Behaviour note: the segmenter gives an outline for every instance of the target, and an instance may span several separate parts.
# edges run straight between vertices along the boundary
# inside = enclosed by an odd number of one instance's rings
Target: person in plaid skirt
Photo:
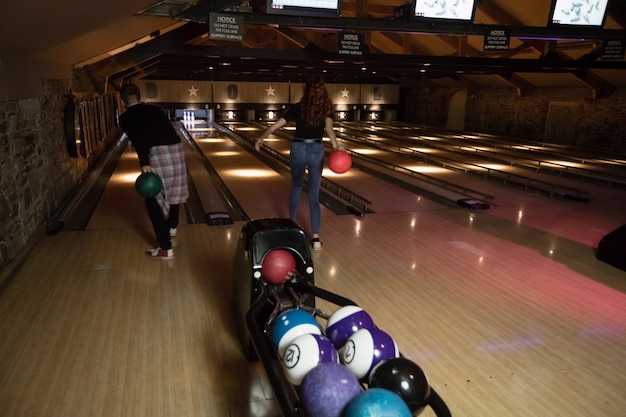
[[[126,110],[119,116],[119,124],[131,142],[138,156],[142,173],[151,172],[158,174],[161,178],[163,183],[163,190],[154,197],[146,197],[145,203],[159,246],[148,250],[146,254],[151,257],[166,259],[172,259],[174,255],[171,238],[176,236],[179,219],[180,204],[186,203],[189,194],[187,180],[187,171],[183,146],[180,138],[163,110],[157,106],[141,102],[141,96],[139,88],[133,84],[127,84],[121,88],[120,95]]]

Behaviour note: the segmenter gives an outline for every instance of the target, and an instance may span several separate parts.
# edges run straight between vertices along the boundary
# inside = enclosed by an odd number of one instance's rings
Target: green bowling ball
[[[160,176],[154,173],[150,172],[145,172],[138,176],[135,182],[135,188],[137,192],[141,195],[145,197],[153,197],[159,194],[163,188],[163,184]]]

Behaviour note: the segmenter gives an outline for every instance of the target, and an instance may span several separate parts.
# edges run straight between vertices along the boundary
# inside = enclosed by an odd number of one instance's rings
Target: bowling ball
[[[333,343],[337,349],[341,348],[349,337],[358,330],[362,328],[370,329],[374,328],[374,322],[370,315],[361,308],[355,305],[349,305],[340,308],[331,314],[327,322],[326,329],[326,335]]]
[[[331,341],[323,335],[311,334],[305,334],[297,337],[286,347],[282,358],[282,362],[285,374],[289,382],[294,385],[300,385],[307,373],[320,363],[327,362],[339,363],[339,356],[337,351]]]
[[[142,172],[136,179],[135,184],[135,188],[137,192],[141,195],[145,197],[153,197],[159,194],[163,188],[163,184],[160,176],[155,173],[149,172]]]
[[[411,411],[399,395],[389,390],[382,388],[369,388],[359,394],[351,400],[346,409],[345,417],[411,417]]]
[[[299,396],[303,406],[308,415],[313,417],[341,417],[350,401],[363,390],[355,375],[342,364],[331,362],[322,362],[306,374],[299,388]]]
[[[426,376],[420,367],[412,361],[406,358],[400,357],[387,360],[380,363],[373,368],[370,374],[368,384],[369,388],[384,388],[394,392],[400,396],[408,406],[414,417],[418,416],[428,404],[431,389]]]
[[[395,341],[385,332],[379,329],[375,328],[373,329],[361,329],[357,331],[349,337],[341,351],[341,361],[360,379],[367,379],[371,370],[379,363],[385,360],[391,359],[399,356],[399,352]]]
[[[277,349],[279,356],[282,357],[286,347],[297,337],[304,334],[321,334],[321,328],[313,315],[301,309],[289,309],[278,315],[271,325],[270,330],[270,335],[273,346]]]
[[[294,256],[290,251],[283,249],[274,249],[266,254],[262,262],[262,270],[261,270],[263,278],[268,282],[274,284],[280,284],[286,282],[290,277],[290,273],[295,271],[296,267],[296,262]]]
[[[331,153],[328,158],[328,165],[331,171],[335,173],[340,174],[347,172],[351,168],[352,164],[352,160],[350,156],[347,151],[341,150],[336,150]]]

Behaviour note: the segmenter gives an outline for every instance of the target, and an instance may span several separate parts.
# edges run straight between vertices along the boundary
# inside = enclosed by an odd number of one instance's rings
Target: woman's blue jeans
[[[320,226],[320,208],[319,195],[324,164],[324,145],[320,142],[309,143],[299,142],[292,142],[290,149],[290,165],[292,180],[292,186],[289,198],[289,218],[295,221],[304,180],[305,170],[308,170],[308,199],[310,212],[311,230],[312,234],[319,234]]]

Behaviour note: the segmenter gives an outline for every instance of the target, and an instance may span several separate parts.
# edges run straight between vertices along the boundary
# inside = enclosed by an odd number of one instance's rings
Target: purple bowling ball
[[[370,329],[374,328],[374,323],[372,318],[366,311],[355,305],[349,305],[340,308],[331,315],[327,322],[326,335],[333,343],[337,349],[341,348],[349,337],[358,330],[363,328]]]
[[[360,379],[367,379],[371,370],[379,363],[386,360],[398,357],[399,353],[397,345],[390,335],[379,329],[360,329],[348,338],[341,352],[341,361]]]
[[[329,339],[322,335],[312,334],[305,334],[295,338],[286,348],[282,360],[283,368],[286,376],[289,382],[294,385],[300,385],[306,374],[320,363],[325,362],[339,362],[339,356],[337,350]]]
[[[299,393],[301,401],[305,410],[309,416],[316,417],[341,417],[351,400],[361,393],[362,388],[354,374],[344,366],[340,364],[332,362],[325,362],[318,365],[310,371],[304,378],[300,387]]]

